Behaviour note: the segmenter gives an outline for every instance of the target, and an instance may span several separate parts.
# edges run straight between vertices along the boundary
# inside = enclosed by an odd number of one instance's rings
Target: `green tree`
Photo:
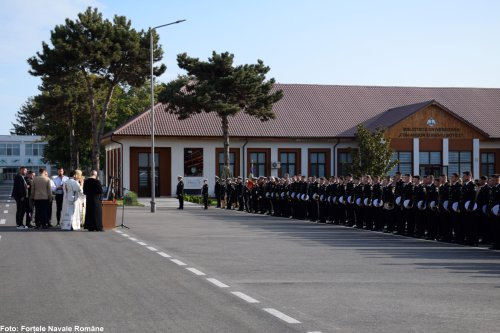
[[[204,112],[208,113],[215,112],[220,119],[223,137],[224,157],[224,166],[223,177],[230,175],[229,168],[229,122],[230,118],[241,112],[265,121],[276,118],[271,106],[282,98],[283,94],[281,90],[271,91],[276,80],[272,79],[266,80],[266,75],[271,69],[263,64],[263,60],[258,60],[257,64],[233,65],[234,55],[227,52],[218,54],[214,51],[207,62],[189,56],[185,53],[177,55],[178,66],[187,71],[187,75],[181,76],[167,84],[164,91],[159,95],[159,102],[167,103],[169,112],[177,115],[179,119],[186,119],[195,114]]]
[[[20,109],[16,114],[16,122],[12,123],[13,127],[9,134],[16,135],[37,135],[37,118],[33,116],[36,112],[36,104],[33,97],[29,97],[26,103],[22,105]]]
[[[92,140],[92,167],[98,170],[100,166],[100,140],[106,127],[106,123],[113,94],[118,85],[122,84],[134,87],[140,86],[149,78],[150,72],[149,47],[149,31],[137,31],[131,27],[131,22],[123,16],[115,16],[112,22],[103,18],[101,13],[89,7],[84,13],[78,14],[78,20],[74,21],[66,19],[65,24],[56,26],[51,33],[51,46],[44,42],[42,46],[42,50],[28,60],[32,75],[55,79],[77,73],[81,74],[86,88],[86,98],[90,112]],[[158,43],[159,38],[155,31],[152,30],[155,48],[153,52],[154,63],[161,60],[163,52]],[[166,67],[162,65],[154,68],[154,75],[159,76],[165,71]],[[99,100],[98,93],[103,93],[103,98]]]
[[[357,130],[355,136],[359,146],[359,150],[352,150],[353,156],[352,172],[355,176],[368,175],[372,175],[385,176],[399,161],[390,161],[390,158],[393,152],[390,147],[390,139],[385,137],[385,129],[379,128],[372,132],[361,124],[357,126]]]

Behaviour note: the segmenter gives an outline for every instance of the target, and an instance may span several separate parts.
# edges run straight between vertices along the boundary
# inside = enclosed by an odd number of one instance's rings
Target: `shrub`
[[[124,204],[130,206],[135,206],[139,205],[138,201],[138,197],[136,193],[131,191],[128,191],[125,195],[123,199]]]

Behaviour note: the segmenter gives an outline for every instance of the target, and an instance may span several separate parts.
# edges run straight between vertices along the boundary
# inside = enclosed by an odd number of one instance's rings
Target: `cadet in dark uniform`
[[[408,174],[404,174],[404,181],[405,185],[404,185],[402,198],[403,206],[403,216],[404,216],[402,225],[398,225],[398,232],[404,235],[405,231],[406,226],[406,233],[409,237],[414,235],[414,211],[413,213],[414,199],[413,195],[414,189],[414,185],[412,182],[412,177]]]
[[[346,187],[345,182],[343,177],[339,177],[338,180],[338,185],[337,189],[338,197],[338,220],[339,224],[345,224],[346,222],[346,199],[347,201],[346,192]]]
[[[383,203],[382,198],[383,192],[382,185],[380,182],[380,176],[374,176],[374,183],[372,189],[372,203],[373,203],[372,207],[373,217],[375,222],[374,229],[376,231],[383,231],[385,222],[384,212],[382,207]]]
[[[478,218],[479,226],[479,236],[481,244],[490,244],[492,239],[488,216],[488,208],[490,192],[490,187],[487,182],[488,178],[485,176],[481,176],[479,179],[479,187],[477,199],[478,212],[479,220]]]
[[[451,219],[451,224],[453,232],[453,237],[454,241],[460,244],[464,244],[464,236],[461,216],[460,211],[460,199],[462,190],[461,189],[462,187],[458,173],[454,173],[451,177],[452,184],[450,189]],[[457,206],[457,209],[452,208]]]
[[[416,235],[418,237],[423,237],[425,233],[425,228],[427,223],[426,220],[427,217],[426,212],[427,207],[426,192],[425,186],[422,183],[418,174],[413,177],[414,183],[414,223]]]
[[[460,204],[460,208],[462,212],[462,224],[467,244],[473,246],[477,246],[479,241],[478,236],[478,218],[477,214],[476,193],[476,185],[472,180],[470,171],[464,171],[463,174],[463,181],[464,183],[461,189],[462,190]]]
[[[204,209],[208,209],[208,188],[207,179],[204,179],[201,191],[202,197],[203,199]]]
[[[238,209],[239,211],[243,211],[245,207],[244,198],[245,193],[244,188],[243,182],[242,181],[242,177],[237,177],[237,181],[235,186],[236,198],[236,199],[238,203]]]
[[[346,197],[347,202],[346,206],[347,220],[347,225],[352,226],[355,224],[355,219],[354,208],[353,204],[355,195],[354,194],[354,184],[352,180],[352,174],[348,174],[346,177]]]
[[[439,217],[440,223],[439,232],[437,236],[439,241],[445,241],[449,242],[452,238],[451,215],[450,208],[451,210],[450,196],[451,190],[451,186],[448,181],[447,176],[443,174],[440,177],[440,186],[438,191],[439,199]]]
[[[493,233],[493,244],[492,249],[500,250],[500,215],[497,211],[496,215],[494,210],[499,208],[500,202],[500,174],[496,174],[491,176],[491,187],[490,198],[489,211],[491,218],[491,222]]]
[[[403,192],[405,184],[401,177],[401,173],[396,171],[394,182],[394,194],[395,200],[394,215],[396,226],[396,233],[400,234],[404,234],[404,226],[405,224],[403,210]]]
[[[395,200],[394,191],[395,183],[392,183],[391,177],[387,176],[383,181],[382,186],[383,184],[382,191],[383,209],[385,221],[387,226],[385,232],[390,232],[390,233],[394,232],[395,228]]]
[[[220,180],[218,176],[215,176],[214,194],[216,198],[217,202],[216,208],[221,208],[221,197],[220,199],[221,189]]]
[[[372,212],[372,179],[370,175],[365,175],[365,183],[363,189],[363,205],[362,212],[363,218],[365,225],[365,229],[369,230],[373,230],[373,222],[374,218]]]
[[[358,228],[363,228],[363,221],[364,223],[362,211],[363,199],[363,191],[364,185],[360,180],[358,177],[354,182],[355,183],[354,192],[355,202],[354,206],[355,216],[355,227]]]
[[[440,183],[439,179],[435,179],[431,176],[429,181],[433,182],[427,187],[427,225],[426,227],[427,231],[426,238],[433,240],[438,238],[439,232],[439,214],[438,210],[439,206],[439,193]]]

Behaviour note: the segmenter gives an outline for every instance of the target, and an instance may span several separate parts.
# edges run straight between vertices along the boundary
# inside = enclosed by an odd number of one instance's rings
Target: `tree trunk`
[[[77,165],[75,159],[75,140],[74,121],[74,117],[73,112],[71,108],[71,106],[68,107],[69,111],[68,113],[69,127],[69,140],[70,160],[70,170],[72,170],[76,169]]]
[[[95,103],[95,97],[94,90],[91,83],[89,78],[84,70],[82,70],[86,83],[88,94],[89,103],[91,115],[92,144],[91,161],[92,159],[92,169],[99,171],[99,156],[100,150],[99,152],[100,146],[98,140],[99,140],[97,126],[98,128],[97,119],[97,111]]]
[[[229,142],[229,125],[227,116],[223,116],[221,119],[223,136],[224,158],[224,166],[221,177],[222,178],[224,179],[232,177],[230,167],[229,153],[230,149]]]

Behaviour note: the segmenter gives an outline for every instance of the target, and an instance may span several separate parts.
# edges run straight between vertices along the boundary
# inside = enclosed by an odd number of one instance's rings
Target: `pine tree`
[[[224,158],[224,166],[223,177],[230,177],[229,158],[229,126],[230,118],[241,112],[265,121],[276,118],[271,106],[283,97],[282,90],[272,91],[275,80],[271,78],[266,81],[266,75],[271,69],[263,64],[263,60],[258,60],[257,64],[233,65],[234,55],[227,52],[218,54],[214,51],[207,62],[189,56],[185,53],[177,55],[178,66],[187,71],[187,75],[182,76],[166,85],[165,89],[159,97],[160,102],[167,103],[169,112],[177,115],[179,119],[186,119],[195,114],[204,112],[208,113],[215,112],[220,119],[223,136]]]

